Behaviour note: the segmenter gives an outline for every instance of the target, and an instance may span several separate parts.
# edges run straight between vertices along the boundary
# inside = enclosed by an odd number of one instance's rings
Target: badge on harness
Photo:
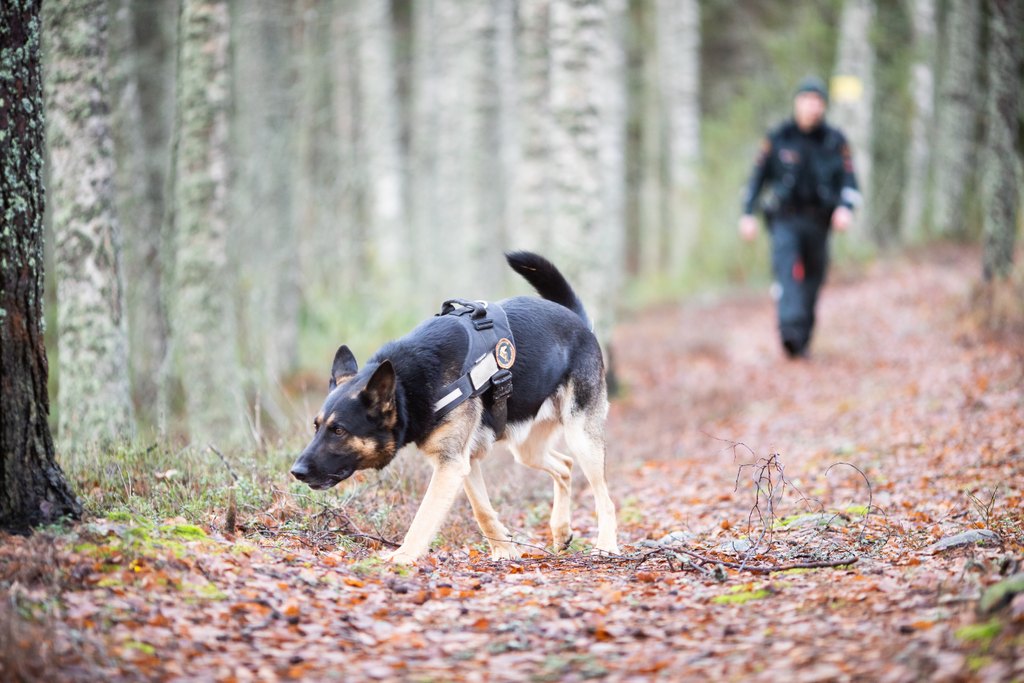
[[[506,369],[512,367],[515,361],[515,348],[511,341],[506,338],[502,338],[497,343],[495,347],[495,357],[499,368]]]

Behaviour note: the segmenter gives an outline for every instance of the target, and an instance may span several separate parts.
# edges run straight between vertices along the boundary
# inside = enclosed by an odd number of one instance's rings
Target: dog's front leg
[[[400,547],[384,557],[389,561],[401,564],[411,564],[425,553],[462,487],[470,469],[468,457],[463,457],[460,452],[455,459],[435,458],[433,464],[434,470],[424,498]]]

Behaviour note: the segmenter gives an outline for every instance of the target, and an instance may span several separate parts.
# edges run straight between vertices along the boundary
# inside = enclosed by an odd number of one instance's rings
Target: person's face
[[[812,92],[802,92],[797,94],[794,100],[794,118],[798,126],[802,130],[810,130],[820,124],[825,114],[827,106],[825,100],[819,94]]]

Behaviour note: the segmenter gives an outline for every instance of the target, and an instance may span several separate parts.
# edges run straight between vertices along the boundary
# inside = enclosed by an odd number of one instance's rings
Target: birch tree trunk
[[[666,231],[667,272],[676,278],[683,273],[691,256],[699,231],[700,99],[700,6],[698,0],[658,0],[657,33],[659,76],[663,101],[666,163],[663,220]]]
[[[355,74],[359,108],[356,135],[359,205],[361,210],[358,220],[365,226],[368,242],[369,269],[377,282],[394,289],[405,284],[405,271],[412,260],[406,249],[410,238],[404,204],[403,177],[400,156],[398,87],[394,56],[395,51],[390,4],[376,0],[358,0],[355,6],[355,49],[358,67]]]
[[[194,442],[240,440],[246,419],[239,378],[235,316],[231,302],[227,247],[228,118],[229,98],[229,16],[227,0],[183,0],[179,25],[179,43],[174,196],[175,294],[171,309],[174,351],[184,392],[190,433]]]
[[[651,275],[662,272],[666,263],[666,249],[669,227],[665,224],[669,202],[662,196],[667,190],[667,145],[672,143],[666,106],[670,97],[662,90],[668,83],[662,80],[663,72],[662,58],[669,56],[671,49],[660,43],[668,38],[659,23],[665,19],[660,12],[666,9],[661,3],[637,2],[632,9],[637,15],[638,47],[640,61],[637,110],[634,114],[637,118],[639,138],[636,163],[637,183],[636,209],[637,213],[636,247],[637,271],[639,275]]]
[[[242,358],[263,403],[281,418],[271,399],[281,377],[295,368],[297,360],[300,291],[299,284],[298,249],[293,228],[292,169],[288,161],[293,158],[295,141],[292,42],[292,10],[290,4],[237,2],[233,3],[232,32],[235,37],[233,68],[235,89],[234,144],[233,221],[228,240],[240,281]]]
[[[903,196],[900,232],[904,243],[916,243],[922,241],[927,233],[926,219],[931,175],[934,113],[936,44],[936,0],[911,0],[909,7],[913,33],[914,60],[911,66],[911,93],[914,110],[910,125],[910,136],[906,159],[906,188]]]
[[[55,459],[53,442],[48,425],[47,362],[43,336],[43,215],[44,211],[43,162],[45,139],[43,80],[41,71],[39,2],[32,0],[6,0],[0,4],[0,126],[0,215],[5,216],[0,236],[0,528],[22,531],[40,524],[56,521],[66,515],[78,517],[82,511]]]
[[[414,5],[413,145],[416,183],[414,195],[417,267],[426,270],[427,285],[423,290],[433,297],[474,296],[474,292],[497,292],[506,272],[499,261],[506,246],[505,228],[506,210],[502,189],[507,181],[507,139],[503,131],[501,103],[511,98],[495,80],[494,71],[498,68],[499,40],[511,41],[511,5],[504,0],[465,4],[454,0],[433,0]]]
[[[972,187],[976,160],[978,113],[982,95],[980,86],[979,55],[983,4],[977,0],[950,0],[946,12],[943,43],[946,48],[940,79],[940,105],[937,110],[936,133],[933,146],[935,158],[934,170],[933,223],[935,234],[962,239],[967,238],[966,209],[968,190]]]
[[[875,8],[873,0],[844,0],[840,20],[836,64],[830,89],[830,118],[845,134],[851,146],[858,182],[864,198],[855,215],[851,233],[860,236],[862,240],[871,237],[871,187],[872,111],[874,96],[874,53],[870,34],[874,20]]]
[[[1019,153],[1022,99],[1021,75],[1023,59],[1021,37],[1024,32],[1024,7],[1016,0],[989,0],[989,28],[987,122],[984,144],[984,172],[982,186],[984,221],[983,276],[986,281],[1007,278],[1012,272],[1015,241],[1019,225],[1020,181],[1020,157]]]
[[[621,77],[622,51],[613,26],[613,16],[621,20],[621,6],[615,2],[615,10],[599,0],[553,0],[550,15],[552,133],[551,137],[552,207],[552,241],[555,260],[579,293],[592,317],[600,341],[608,342],[614,313],[615,294],[620,279],[623,229],[622,154],[624,126],[624,81]]]
[[[326,226],[336,236],[326,253],[335,260],[331,287],[342,287],[345,291],[358,294],[367,292],[368,233],[366,227],[359,219],[361,213],[359,184],[360,180],[358,138],[360,125],[358,39],[356,6],[347,0],[333,2],[330,38],[332,57],[330,68],[332,93],[331,110],[333,139],[337,142],[332,149],[335,175],[332,191],[336,203],[331,207],[333,215],[332,225]]]
[[[337,248],[338,228],[344,225],[344,214],[337,213],[338,171],[337,148],[323,141],[333,139],[335,119],[332,115],[334,55],[332,45],[333,6],[311,0],[304,0],[299,5],[299,48],[295,123],[296,129],[295,154],[292,175],[294,182],[293,221],[297,236],[301,291],[309,293],[322,291],[340,264],[332,252]],[[324,255],[331,255],[326,264]]]
[[[117,213],[123,236],[125,293],[128,329],[128,346],[133,400],[138,428],[154,427],[158,421],[161,367],[167,352],[168,326],[161,253],[161,234],[166,202],[165,197],[173,123],[175,64],[174,44],[177,8],[172,2],[136,3],[127,0],[118,0],[111,30],[113,131],[116,165]]]
[[[70,0],[45,5],[46,37],[49,58],[47,74],[48,144],[52,164],[53,210],[58,296],[60,379],[58,399],[59,438],[80,447],[130,437],[133,425],[121,267],[121,240],[115,212],[115,175],[107,74],[108,28],[107,0]]]
[[[514,165],[515,171],[512,224],[516,226],[515,235],[509,238],[514,248],[547,252],[550,244],[551,194],[551,181],[548,161],[551,139],[551,112],[549,63],[550,0],[520,0],[517,7],[519,29],[516,42],[519,60],[516,66],[519,81],[517,117],[520,123],[518,130],[518,159]]]

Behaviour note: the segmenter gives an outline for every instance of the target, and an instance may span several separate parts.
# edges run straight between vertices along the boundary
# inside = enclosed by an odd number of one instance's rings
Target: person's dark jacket
[[[803,132],[791,118],[771,131],[762,143],[761,150],[749,183],[743,206],[744,214],[756,213],[758,196],[766,185],[768,190],[760,207],[770,216],[776,213],[819,210],[827,217],[838,205],[853,209],[861,202],[849,147],[844,135],[837,129],[824,122],[811,131]]]

